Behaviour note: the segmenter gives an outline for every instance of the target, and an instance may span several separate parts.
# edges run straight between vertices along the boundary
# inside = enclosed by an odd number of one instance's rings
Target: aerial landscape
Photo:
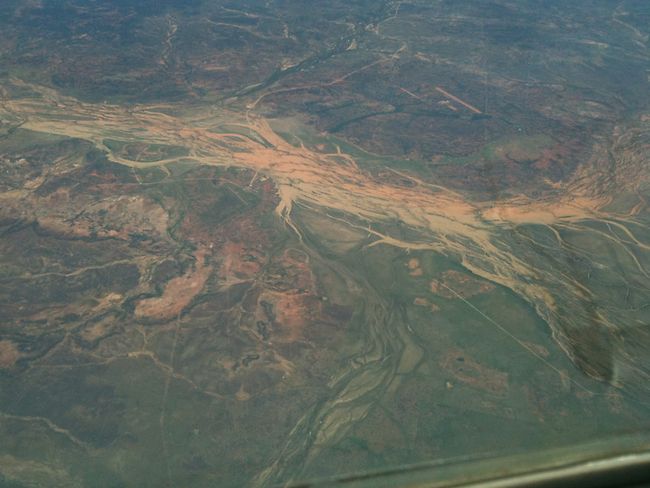
[[[4,0],[0,10],[0,487],[290,486],[439,463],[523,454],[639,435],[650,446],[650,4],[645,1],[372,0]]]

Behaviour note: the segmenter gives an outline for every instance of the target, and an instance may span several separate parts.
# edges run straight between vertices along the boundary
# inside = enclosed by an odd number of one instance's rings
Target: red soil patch
[[[429,306],[429,302],[426,298],[418,297],[416,299],[415,297],[413,304],[417,306]]]
[[[423,271],[420,267],[420,263],[418,259],[416,258],[412,258],[407,262],[407,266],[409,270],[409,274],[414,277],[418,277],[423,275]]]
[[[558,144],[550,148],[544,149],[541,156],[534,164],[534,168],[541,170],[549,170],[553,165],[562,164],[579,148],[577,141],[572,141],[564,144]]]
[[[251,243],[252,247],[259,249],[266,248],[269,240],[266,232],[261,228],[257,219],[259,215],[273,211],[278,202],[277,191],[271,180],[261,181],[263,177],[254,177],[254,171],[241,171],[227,177],[214,174],[206,175],[206,178],[211,178],[216,182],[238,186],[250,192],[249,183],[254,182],[252,189],[261,199],[257,205],[245,210],[234,218],[228,219],[216,225],[207,225],[201,214],[209,210],[209,205],[215,203],[208,195],[199,193],[200,197],[187,212],[181,225],[180,230],[184,237],[196,243],[212,244],[217,248],[229,242],[229,236],[237,236],[237,242]]]
[[[282,264],[292,278],[293,287],[297,290],[314,290],[315,286],[314,277],[310,268],[308,260],[306,255],[299,253],[291,249],[287,249],[283,255],[283,259]]]
[[[308,324],[312,310],[310,305],[312,305],[309,295],[301,294],[287,294],[279,297],[275,305],[276,319],[281,328],[282,334],[287,341],[291,342],[303,338],[303,330]]]
[[[9,368],[13,366],[20,357],[20,353],[14,343],[8,340],[0,340],[0,368]]]
[[[206,249],[200,249],[195,253],[196,261],[195,268],[182,276],[171,279],[166,285],[162,296],[158,297],[141,300],[137,305],[135,311],[136,317],[140,317],[151,318],[161,320],[174,318],[180,314],[202,290],[212,270],[212,266],[207,266],[204,261],[207,254]]]
[[[313,322],[313,318],[322,315],[322,303],[318,298],[309,293],[299,293],[291,292],[283,293],[279,292],[265,291],[260,297],[257,315],[258,319],[270,321],[273,325],[274,335],[274,340],[281,342],[289,343],[304,340],[305,328]],[[274,316],[270,318],[261,303],[265,302],[272,306]]]
[[[242,243],[228,242],[219,250],[223,256],[223,260],[220,270],[221,274],[226,281],[248,280],[256,276],[261,271],[262,267],[265,263],[266,259],[263,253],[255,249],[246,247]]]
[[[431,312],[434,313],[440,310],[440,309],[437,304],[431,303],[428,299],[421,297],[417,297],[416,299],[415,297],[413,304],[416,306],[424,307],[428,307]]]

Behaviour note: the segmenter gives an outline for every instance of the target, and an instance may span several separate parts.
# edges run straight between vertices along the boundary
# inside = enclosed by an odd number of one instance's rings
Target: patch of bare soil
[[[496,287],[489,282],[484,280],[478,279],[466,273],[459,272],[454,270],[448,270],[443,273],[441,279],[437,280],[432,280],[430,284],[430,289],[432,293],[447,299],[462,298],[467,298],[491,291]]]
[[[407,262],[407,266],[409,270],[409,274],[414,277],[418,277],[423,275],[423,270],[421,269],[419,260],[416,258],[412,258]]]
[[[15,365],[15,364],[21,355],[16,346],[12,341],[6,340],[0,340],[0,368],[10,368]]]
[[[160,297],[150,298],[142,300],[136,305],[135,312],[136,317],[143,318],[148,318],[160,320],[168,320],[177,316],[183,311],[202,290],[212,270],[212,266],[205,263],[207,252],[206,248],[201,248],[195,253],[196,261],[194,268],[184,275],[171,279],[166,285],[162,295]]]
[[[256,249],[248,247],[241,243],[229,241],[220,250],[223,259],[220,270],[220,274],[225,281],[230,282],[244,280],[248,280],[259,274],[266,260],[266,258],[263,253]]]
[[[314,318],[322,315],[322,302],[311,293],[302,293],[293,291],[285,292],[266,291],[260,296],[257,316],[259,320],[272,322],[273,332],[273,340],[278,342],[289,343],[305,340],[305,329],[313,322]]]

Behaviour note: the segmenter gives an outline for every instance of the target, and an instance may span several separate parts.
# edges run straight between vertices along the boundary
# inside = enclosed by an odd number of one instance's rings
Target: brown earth
[[[200,248],[195,254],[196,261],[194,268],[184,275],[171,279],[166,285],[162,295],[160,297],[150,298],[142,300],[136,305],[135,312],[136,317],[141,318],[148,318],[160,320],[168,320],[178,316],[192,301],[202,290],[212,270],[212,266],[205,263],[205,259],[208,254],[208,250],[204,248]]]
[[[423,275],[423,271],[420,267],[420,263],[418,259],[416,258],[412,258],[407,262],[407,266],[409,270],[409,274],[414,277],[418,277]]]
[[[220,269],[220,277],[227,282],[244,280],[248,280],[258,275],[266,261],[266,256],[259,250],[248,247],[241,243],[229,241],[219,250],[222,257],[222,263]]]
[[[322,303],[317,297],[310,293],[302,293],[294,291],[280,292],[265,290],[259,297],[256,319],[272,323],[274,341],[288,343],[305,340],[306,328],[318,317],[322,315]]]
[[[15,365],[15,364],[21,355],[17,348],[16,344],[11,341],[7,340],[0,340],[0,368],[10,368]]]

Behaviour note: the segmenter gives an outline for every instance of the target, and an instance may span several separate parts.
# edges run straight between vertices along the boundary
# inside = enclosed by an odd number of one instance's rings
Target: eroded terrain
[[[650,278],[649,180],[650,114],[639,94],[647,85],[648,35],[631,14],[648,15],[627,1],[611,9],[579,6],[541,13],[496,2],[480,12],[474,2],[390,3],[345,8],[334,2],[322,20],[290,22],[277,15],[275,2],[236,9],[193,2],[128,9],[120,1],[101,9],[70,1],[65,19],[77,19],[69,32],[47,23],[43,35],[102,47],[101,31],[148,52],[129,52],[146,60],[116,78],[107,71],[131,62],[110,49],[100,56],[107,64],[94,64],[75,50],[67,62],[55,63],[57,48],[39,41],[17,48],[15,35],[29,21],[43,21],[48,5],[6,6],[15,22],[0,44],[9,67],[0,82],[0,256],[0,435],[8,441],[0,453],[0,479],[28,485],[93,486],[98,478],[123,485],[263,486],[463,456],[515,452],[583,441],[647,427]],[[548,40],[568,24],[578,34],[564,47]],[[458,49],[472,31],[477,54]],[[33,76],[35,55],[48,60],[48,68]],[[629,84],[617,83],[615,69],[627,70]],[[134,27],[130,37],[117,26]]]

